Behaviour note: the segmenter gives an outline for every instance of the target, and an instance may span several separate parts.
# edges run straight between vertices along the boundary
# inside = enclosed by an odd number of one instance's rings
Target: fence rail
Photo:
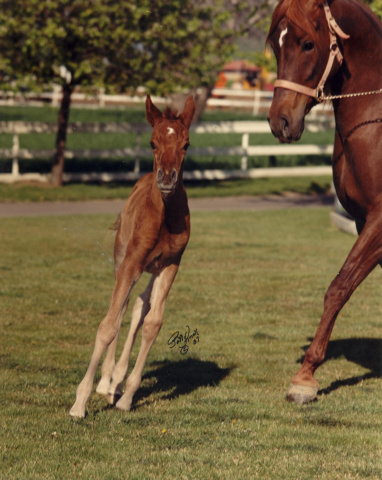
[[[269,110],[273,96],[273,91],[216,88],[212,90],[211,96],[207,101],[207,107],[214,108],[226,108],[251,110],[254,116]],[[118,95],[106,95],[101,88],[97,93],[91,94],[80,92],[73,92],[71,96],[72,106],[76,105],[101,108],[116,106],[125,106],[133,104],[143,104],[145,101],[145,92],[139,90],[133,95],[122,94]],[[62,98],[62,90],[60,86],[54,86],[53,91],[38,93],[28,92],[28,93],[0,91],[0,105],[4,105],[9,106],[23,104],[39,106],[48,103],[55,107],[59,106]],[[331,111],[327,104],[323,103],[314,108],[310,114],[311,117],[315,118],[323,115],[327,116]],[[154,96],[152,98],[155,104],[162,105],[168,105],[172,99]]]
[[[241,168],[236,170],[200,170],[191,172],[185,171],[184,178],[196,180],[203,179],[254,178],[275,176],[322,175],[330,174],[332,167],[309,167],[265,168],[248,169],[248,157],[253,156],[315,155],[326,154],[332,154],[333,145],[249,145],[249,134],[254,133],[270,133],[267,122],[213,122],[197,124],[191,127],[191,131],[198,134],[219,134],[236,133],[242,135],[241,146],[192,148],[192,156],[212,155],[241,156]],[[132,148],[127,148],[96,150],[87,149],[79,150],[68,150],[65,154],[66,158],[123,158],[130,157],[135,159],[134,171],[130,172],[106,173],[66,173],[63,181],[94,181],[135,180],[141,176],[140,165],[140,158],[152,156],[151,149],[141,147],[141,135],[146,132],[150,132],[152,128],[145,124],[112,123],[104,124],[88,123],[71,123],[68,128],[68,133],[98,133],[102,132],[115,133],[132,132],[136,134],[136,145]],[[0,182],[6,182],[10,183],[22,180],[31,180],[48,181],[49,176],[45,175],[28,173],[20,174],[19,159],[27,159],[48,158],[53,156],[53,150],[31,150],[20,148],[19,135],[27,133],[51,133],[56,131],[56,125],[37,122],[0,122],[0,133],[13,134],[13,146],[9,149],[0,149],[0,159],[12,159],[12,172],[8,174],[0,174]],[[323,131],[333,127],[332,120],[312,123],[308,122],[305,129],[314,132]]]

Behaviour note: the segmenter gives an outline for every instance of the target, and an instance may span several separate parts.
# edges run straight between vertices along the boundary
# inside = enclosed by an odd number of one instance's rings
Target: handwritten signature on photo
[[[178,347],[180,351],[180,354],[185,355],[188,351],[191,343],[195,345],[199,342],[199,333],[196,328],[192,333],[190,328],[187,324],[185,334],[181,334],[179,331],[173,332],[168,341],[168,344],[170,348]]]

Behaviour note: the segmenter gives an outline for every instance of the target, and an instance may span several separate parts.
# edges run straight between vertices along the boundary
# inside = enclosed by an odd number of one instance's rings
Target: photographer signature
[[[192,342],[195,346],[199,341],[199,333],[196,328],[192,333],[190,328],[187,324],[185,334],[182,334],[178,331],[174,332],[170,337],[168,341],[168,345],[169,345],[171,349],[175,347],[179,348],[181,354],[184,355],[188,352],[189,348],[189,344]]]

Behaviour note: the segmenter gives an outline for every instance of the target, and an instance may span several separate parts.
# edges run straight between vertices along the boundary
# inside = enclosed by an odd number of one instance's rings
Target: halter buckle
[[[321,87],[317,87],[316,92],[316,100],[319,102],[317,103],[322,103],[324,100],[324,88],[323,86]]]

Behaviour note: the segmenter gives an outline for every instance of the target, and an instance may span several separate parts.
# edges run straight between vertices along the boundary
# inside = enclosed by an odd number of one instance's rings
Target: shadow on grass
[[[351,386],[356,385],[367,379],[382,377],[382,340],[373,338],[354,338],[350,339],[336,340],[329,342],[327,351],[324,363],[328,361],[343,357],[349,361],[357,364],[370,371],[362,375],[332,382],[328,387],[319,391],[317,395],[326,395],[342,387]],[[309,345],[302,348],[306,351],[309,347]],[[302,362],[304,357],[299,360]]]
[[[160,400],[169,400],[174,399],[182,395],[186,395],[199,388],[209,386],[216,387],[225,377],[229,375],[233,368],[221,368],[214,362],[204,361],[194,358],[188,358],[190,359],[173,362],[174,361],[153,362],[150,366],[150,370],[143,376],[142,381],[143,385],[139,388],[134,398],[133,402],[132,411],[150,403],[147,399],[153,394],[161,394]],[[153,379],[157,380],[148,386],[144,385],[145,380],[153,381]]]

